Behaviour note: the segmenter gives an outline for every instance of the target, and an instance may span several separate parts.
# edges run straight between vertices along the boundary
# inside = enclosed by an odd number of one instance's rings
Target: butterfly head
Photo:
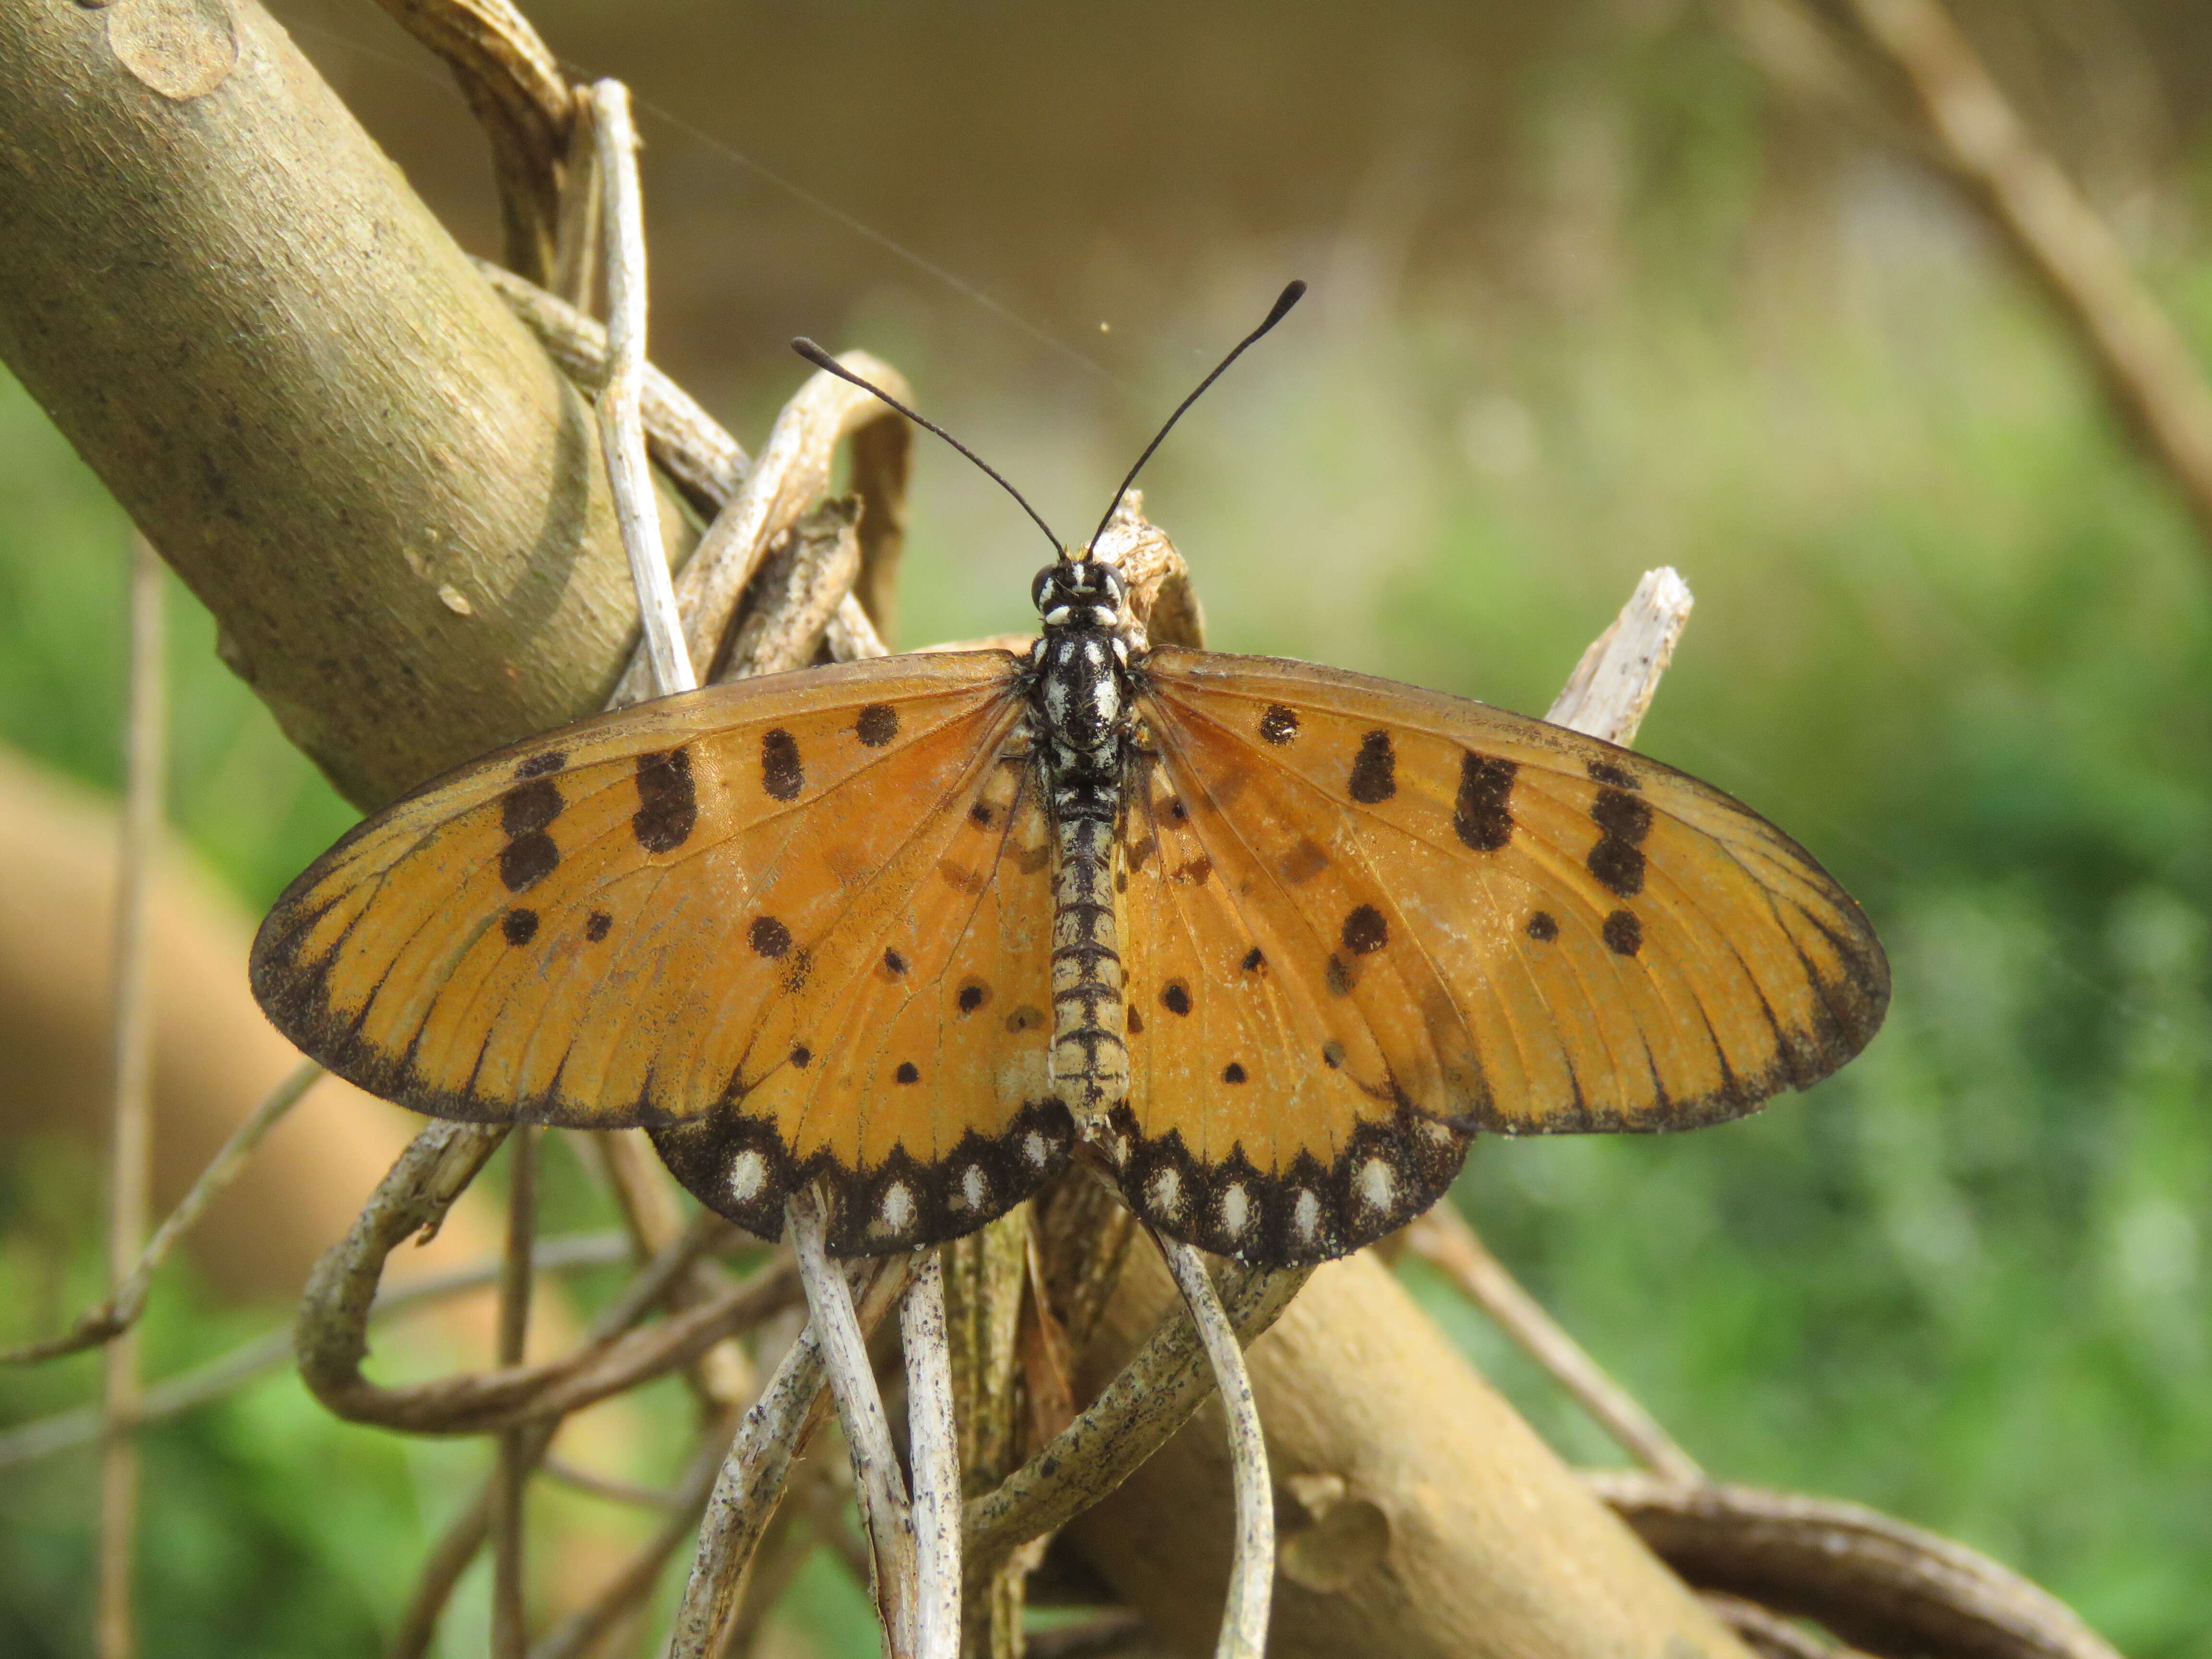
[[[1086,547],[1064,550],[1059,560],[1038,571],[1032,583],[1032,599],[1048,629],[1087,629],[1126,635],[1130,621],[1127,585],[1119,570]]]

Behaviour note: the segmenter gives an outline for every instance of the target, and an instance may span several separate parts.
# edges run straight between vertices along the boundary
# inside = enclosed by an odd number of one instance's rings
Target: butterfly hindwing
[[[1289,817],[1245,817],[1253,803],[1225,784],[1236,772],[1164,752],[1146,757],[1125,782],[1123,953],[1131,1088],[1115,1124],[1123,1187],[1133,1206],[1155,1226],[1221,1254],[1277,1263],[1339,1255],[1426,1208],[1457,1174],[1468,1138],[1434,1113],[1413,1109],[1394,1091],[1387,1006],[1381,1034],[1320,975],[1304,969],[1322,954],[1303,912],[1269,890],[1279,880],[1252,847],[1282,838],[1300,878],[1313,879],[1305,834]],[[1400,1049],[1419,1042],[1418,1025],[1401,1032]]]
[[[1887,1006],[1887,966],[1859,909],[1799,847],[1722,793],[1615,746],[1468,702],[1309,665],[1161,648],[1146,660],[1139,702],[1151,781],[1131,787],[1128,832],[1133,1154],[1124,1187],[1157,1224],[1219,1249],[1222,1170],[1249,1165],[1273,1208],[1243,1251],[1336,1254],[1379,1233],[1430,1202],[1458,1164],[1462,1132],[1680,1128],[1741,1115],[1772,1093],[1823,1078],[1864,1045]],[[1283,1118],[1256,1124],[1221,1084],[1233,1049],[1261,1052]],[[1168,980],[1186,980],[1192,1015],[1160,1017]],[[1224,937],[1260,952],[1266,986],[1248,981]],[[1310,1239],[1293,1206],[1313,1192]],[[1168,1184],[1155,1171],[1181,1159],[1190,1166]],[[1185,1207],[1172,1217],[1157,1201],[1165,1192]]]
[[[793,1183],[819,1175],[839,1200],[833,1243],[842,1250],[899,1248],[965,1231],[1018,1200],[1065,1154],[1068,1129],[1042,1096],[1042,1043],[1008,1016],[1048,1005],[1049,890],[1042,815],[1024,793],[1027,764],[1002,758],[1023,715],[1014,659],[1000,652],[901,658],[735,683],[586,721],[461,769],[364,823],[298,880],[264,924],[252,963],[256,994],[285,1034],[351,1081],[416,1109],[453,1118],[653,1128],[672,1169],[710,1206],[772,1237]],[[990,987],[997,1023],[941,1023],[970,982]]]
[[[836,1200],[830,1244],[841,1254],[903,1249],[962,1235],[1012,1206],[1061,1164],[1073,1139],[1072,1121],[1050,1095],[1045,1068],[1050,1000],[1050,837],[1026,754],[1006,751],[1002,741],[979,755],[967,784],[927,805],[904,805],[909,835],[892,868],[866,886],[803,951],[805,983],[767,1012],[739,1067],[740,1081],[702,1121],[653,1131],[661,1156],[702,1200],[774,1237],[789,1186],[810,1174],[825,1178]]]

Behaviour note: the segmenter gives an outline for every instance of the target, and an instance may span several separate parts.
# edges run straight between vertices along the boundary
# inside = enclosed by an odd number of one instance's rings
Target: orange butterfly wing
[[[1125,1191],[1154,1224],[1218,1251],[1277,1261],[1336,1255],[1381,1234],[1431,1203],[1457,1170],[1468,1133],[1681,1128],[1741,1115],[1776,1091],[1821,1079],[1863,1047],[1887,1008],[1887,964],[1861,911],[1800,847],[1721,792],[1616,746],[1469,702],[1310,665],[1161,648],[1146,660],[1139,708],[1150,757],[1128,789],[1124,933],[1133,1085],[1123,1121]]]
[[[256,994],[285,1034],[343,1077],[416,1109],[449,1118],[651,1128],[665,1160],[702,1202],[768,1237],[779,1234],[783,1198],[799,1181],[821,1176],[836,1200],[831,1244],[842,1251],[902,1249],[966,1231],[1020,1200],[1065,1157],[1072,1129],[1046,1094],[1044,1036],[1049,1027],[1049,838],[1024,757],[1009,751],[1024,711],[1011,655],[984,652],[901,658],[738,682],[599,717],[499,752],[441,780],[361,825],[295,882],[264,924],[252,960]]]

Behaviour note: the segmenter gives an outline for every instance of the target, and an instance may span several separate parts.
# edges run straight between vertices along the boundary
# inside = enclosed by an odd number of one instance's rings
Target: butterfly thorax
[[[1033,654],[1030,696],[1032,734],[1042,793],[1055,830],[1053,983],[1055,1022],[1049,1071],[1057,1096],[1088,1132],[1127,1097],[1128,1074],[1114,897],[1114,850],[1121,811],[1124,756],[1131,726],[1130,653],[1145,643],[1119,572],[1084,549],[1072,550],[1039,574],[1032,591],[1043,625]]]

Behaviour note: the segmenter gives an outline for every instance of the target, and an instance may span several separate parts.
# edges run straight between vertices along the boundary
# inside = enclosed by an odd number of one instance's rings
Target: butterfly
[[[287,1036],[348,1080],[422,1113],[467,1121],[646,1128],[667,1166],[707,1207],[773,1239],[795,1188],[821,1182],[838,1254],[901,1251],[964,1235],[1011,1209],[1088,1146],[1141,1218],[1163,1233],[1248,1262],[1288,1266],[1341,1255],[1406,1223],[1449,1186],[1475,1133],[1679,1129],[1728,1119],[1830,1074],[1869,1040],[1888,1002],[1887,962],[1860,908],[1796,842],[1719,790],[1616,745],[1468,700],[1311,664],[1150,644],[1115,562],[1054,538],[1057,556],[1032,584],[1041,629],[1032,647],[896,656],[717,684],[579,722],[468,763],[359,824],[286,890],[252,951],[254,993]],[[1297,283],[1167,424],[1297,300]]]

